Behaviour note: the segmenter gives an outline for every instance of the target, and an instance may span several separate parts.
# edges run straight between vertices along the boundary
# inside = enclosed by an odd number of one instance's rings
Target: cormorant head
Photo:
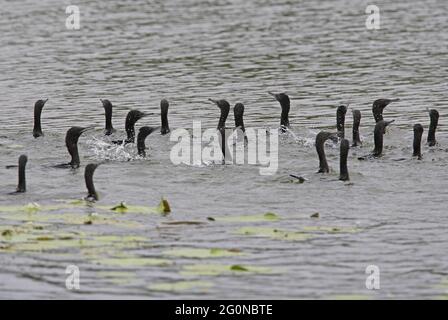
[[[103,106],[107,113],[108,110],[112,110],[113,105],[112,104],[108,99],[100,99],[100,102],[101,100]]]
[[[237,103],[234,107],[234,112],[235,118],[242,118],[244,113],[244,105],[241,103]]]
[[[162,99],[160,104],[161,108],[161,112],[163,113],[167,113],[168,111],[169,106],[169,102],[165,99]]]
[[[49,99],[41,100],[42,99],[38,100],[35,103],[35,109],[42,110],[45,104],[48,100]]]
[[[138,110],[132,110],[128,113],[127,118],[127,123],[129,123],[131,125],[136,125],[134,124],[142,118],[148,115]]]
[[[289,96],[285,93],[283,93],[275,94],[271,92],[267,92],[272,96],[279,102],[282,107],[290,107],[290,100]]]
[[[435,109],[430,109],[429,111],[430,119],[431,123],[436,123],[438,121],[439,117],[439,112]]]
[[[155,127],[144,126],[139,129],[138,140],[143,139],[144,139],[149,135],[156,130],[158,129]]]

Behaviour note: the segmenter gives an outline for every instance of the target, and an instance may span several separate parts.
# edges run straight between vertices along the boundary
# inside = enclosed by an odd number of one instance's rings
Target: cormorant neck
[[[220,107],[221,113],[217,129],[219,130],[224,129],[225,129],[225,124],[229,113],[229,109],[227,108],[222,107],[221,109]]]
[[[126,143],[134,143],[135,141],[135,128],[134,124],[129,124],[126,129],[127,136]]]
[[[290,127],[289,116],[290,107],[290,103],[281,103],[282,112],[281,113],[281,120],[280,125],[283,127],[288,128]]]
[[[349,175],[347,165],[347,161],[349,149],[349,141],[345,139],[341,139],[340,152],[340,173],[339,180],[346,181],[350,180],[349,179]]]
[[[146,137],[145,135],[144,137],[139,135],[137,140],[137,144],[138,154],[139,156],[146,157],[146,150],[145,152],[146,147],[145,143]]]
[[[375,105],[373,108],[373,115],[376,122],[377,123],[383,120],[383,108],[381,106]]]
[[[113,133],[114,129],[112,123],[112,108],[110,107],[105,107],[105,133],[106,135],[110,135]]]
[[[164,135],[170,132],[170,130],[168,120],[168,113],[166,110],[166,113],[163,113],[162,111],[161,118],[161,123],[162,125],[161,130],[161,134]]]
[[[36,138],[43,135],[42,133],[41,124],[41,118],[42,108],[38,107],[35,107],[34,112],[34,123],[33,136]]]
[[[168,120],[168,114],[169,104],[167,100],[163,99],[161,102],[161,134],[164,135],[170,132],[170,130]]]
[[[413,150],[413,155],[414,157],[418,157],[419,160],[422,159],[421,148],[421,143],[423,132],[423,128],[420,124],[416,124],[415,126],[414,124],[414,131]]]
[[[78,149],[78,144],[79,136],[68,136],[66,139],[66,144],[68,151],[71,156],[71,162],[69,163],[72,167],[73,168],[78,168],[80,165],[80,161]]]
[[[353,126],[352,130],[353,134],[353,146],[357,146],[362,144],[361,143],[359,131],[360,122],[361,118],[361,114],[359,110],[353,110]]]
[[[435,146],[436,144],[436,140],[435,135],[438,124],[438,120],[439,116],[438,112],[435,110],[431,110],[430,113],[430,124],[429,128],[427,141],[429,146]]]
[[[374,136],[374,144],[375,146],[373,152],[373,156],[377,157],[381,156],[383,148],[383,137],[385,128],[383,124],[379,122],[378,122],[376,126],[375,125]]]
[[[93,180],[94,170],[95,172],[96,167],[90,166],[92,167],[87,166],[85,172],[85,177],[86,187],[88,191],[88,195],[87,198],[89,199],[98,200],[98,195],[95,188]]]
[[[21,193],[26,192],[26,175],[25,173],[27,160],[26,156],[21,156],[19,159],[18,178],[19,179],[18,182],[17,192]]]
[[[235,113],[234,118],[235,116],[235,127],[238,128],[244,132],[245,132],[245,128],[244,123],[243,114],[239,113]]]
[[[325,141],[329,138],[329,134],[325,132],[319,132],[319,133],[316,137],[316,143],[315,141],[316,146],[316,150],[318,154],[319,160],[319,169],[318,173],[328,173],[329,171],[328,163],[327,162],[325,153],[324,148]]]
[[[337,125],[336,125],[339,139],[340,138],[344,138],[345,136],[345,119],[347,108],[344,106],[340,106],[337,108],[336,117]]]
[[[79,155],[77,143],[73,144],[71,144],[68,148],[69,153],[71,156],[71,160],[70,165],[74,168],[79,168],[80,164],[80,160]]]
[[[223,157],[223,163],[225,162],[226,158],[226,140],[227,142],[226,135],[226,130],[224,126],[219,128],[218,129],[220,136],[221,139],[220,140],[221,149]]]

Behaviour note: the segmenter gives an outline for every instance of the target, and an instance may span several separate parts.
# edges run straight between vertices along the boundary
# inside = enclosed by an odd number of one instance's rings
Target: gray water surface
[[[67,30],[65,9],[70,1],[0,1],[0,158],[1,170],[0,200],[0,298],[235,298],[239,299],[368,298],[446,298],[448,294],[447,145],[448,1],[376,1],[381,11],[381,30],[370,31],[365,28],[367,0],[299,1],[238,0],[216,1],[183,0],[149,1],[76,1],[81,11],[81,30]],[[101,146],[104,118],[100,98],[111,100],[115,107],[113,123],[118,130],[116,138],[124,137],[124,117],[131,108],[152,114],[137,124],[159,126],[159,103],[163,97],[170,101],[170,128],[191,128],[194,120],[201,120],[203,129],[217,126],[219,110],[207,100],[226,98],[231,104],[244,103],[246,127],[278,128],[281,107],[267,92],[287,92],[291,98],[291,133],[279,137],[279,169],[274,176],[261,176],[257,165],[230,165],[174,166],[169,159],[173,141],[156,133],[147,138],[149,158],[130,161],[122,150],[107,153]],[[337,181],[339,148],[330,144],[326,148],[331,174],[317,175],[318,161],[313,142],[319,130],[334,130],[336,107],[342,102],[362,111],[361,132],[364,147],[349,150],[350,184]],[[378,98],[401,98],[386,108],[384,118],[396,121],[385,134],[385,156],[373,161],[357,161],[357,157],[373,150],[372,102]],[[415,123],[423,124],[425,143],[430,119],[425,108],[437,108],[440,113],[437,148],[423,147],[423,161],[412,159],[412,128]],[[95,125],[96,129],[80,137],[81,168],[75,171],[55,169],[50,166],[69,161],[64,139],[68,127]],[[84,165],[112,158],[95,173],[95,182],[101,198],[94,207],[70,202],[85,196]],[[118,213],[107,210],[123,201],[130,205],[156,207],[163,196],[169,201],[172,211],[167,217],[159,214]],[[189,267],[200,264],[234,265],[266,268],[264,272],[235,271],[217,275],[186,274]],[[242,228],[254,227],[302,232],[308,237],[297,241],[237,233]],[[17,171],[4,169],[24,153],[28,155],[26,195],[7,195],[16,187]],[[240,254],[226,257],[179,257],[166,254],[171,249],[217,248]],[[44,138],[32,138],[34,101],[49,97],[42,116]],[[80,268],[81,291],[66,290],[66,266],[75,264]],[[381,290],[367,290],[365,269],[369,264],[380,267]],[[72,217],[86,218],[92,213],[123,222],[83,224]],[[269,213],[277,214],[279,221],[244,221],[243,216]],[[91,248],[85,242],[59,247],[65,240],[94,239]],[[181,281],[200,281],[186,288],[165,288]],[[37,202],[42,210],[29,213],[22,207]],[[300,185],[288,177],[292,173],[309,179]],[[346,134],[350,137],[352,117],[348,110]],[[221,221],[219,217],[234,217],[235,221]],[[56,238],[36,240],[42,234]],[[229,115],[228,126],[233,126],[233,114]],[[320,218],[309,218],[318,211]],[[20,237],[30,233],[33,239]]]

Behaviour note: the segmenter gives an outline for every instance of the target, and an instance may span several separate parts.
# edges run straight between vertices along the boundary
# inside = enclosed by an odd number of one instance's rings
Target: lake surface
[[[369,298],[448,298],[447,133],[448,1],[376,1],[381,14],[381,30],[367,30],[365,26],[367,1],[275,1],[259,0],[209,1],[187,0],[147,1],[77,1],[81,12],[81,30],[67,30],[65,26],[67,1],[0,1],[0,172],[0,298],[62,298],[66,299],[119,298],[231,298],[240,299]],[[279,137],[279,168],[275,175],[262,176],[257,165],[172,165],[169,152],[174,144],[168,136],[153,134],[147,138],[148,158],[139,159],[132,156],[135,147],[104,149],[102,131],[105,115],[99,98],[108,99],[115,105],[113,123],[117,129],[116,138],[124,137],[124,119],[131,108],[152,114],[137,124],[159,126],[160,99],[170,100],[170,128],[191,128],[194,120],[201,120],[203,129],[216,127],[220,110],[207,99],[226,99],[233,105],[238,102],[244,103],[246,128],[279,128],[280,106],[267,92],[287,92],[291,98],[291,132]],[[335,130],[336,106],[348,102],[346,136],[351,138],[351,107],[362,111],[361,132],[363,147],[349,150],[350,183],[338,182],[339,148],[329,143],[326,148],[331,174],[317,175],[318,161],[314,145],[315,135],[321,130]],[[373,150],[372,102],[379,98],[401,98],[384,109],[384,118],[396,121],[386,132],[384,157],[370,161],[357,161],[357,157]],[[436,147],[423,146],[423,161],[412,159],[413,124],[420,123],[426,128],[422,140],[426,142],[429,118],[426,108],[438,108],[440,116]],[[77,170],[54,169],[50,166],[69,161],[63,137],[70,126],[92,126],[96,129],[80,137],[81,168]],[[84,165],[107,160],[95,172],[95,183],[101,198],[94,206],[72,201],[85,197]],[[28,154],[26,195],[7,195],[16,188],[17,170],[4,167],[16,163],[20,154]],[[43,138],[32,138],[34,101],[49,98],[42,115]],[[81,290],[66,290],[66,266],[79,266]],[[379,266],[381,290],[366,290],[366,266]],[[167,216],[150,212],[165,197],[173,210]],[[129,206],[127,213],[108,210],[123,201]],[[288,176],[292,173],[309,179],[301,185]],[[226,123],[233,127],[233,112]]]

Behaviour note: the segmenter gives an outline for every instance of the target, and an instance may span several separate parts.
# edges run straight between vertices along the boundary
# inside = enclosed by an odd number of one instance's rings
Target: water
[[[447,182],[446,79],[448,66],[447,1],[376,1],[381,11],[381,30],[369,31],[365,27],[367,1],[197,1],[77,1],[81,11],[81,30],[75,31],[65,29],[67,1],[0,1],[0,105],[0,157],[2,180],[0,187],[0,229],[16,232],[0,237],[0,298],[242,298],[447,298],[447,217],[445,207]],[[113,120],[119,138],[123,135],[124,119],[129,108],[153,113],[138,124],[159,126],[159,100],[169,99],[171,128],[191,128],[193,120],[201,120],[203,128],[215,127],[219,110],[206,100],[213,97],[246,104],[245,127],[277,128],[281,108],[266,91],[287,92],[293,100],[290,115],[293,134],[280,137],[279,169],[274,176],[261,176],[256,165],[173,166],[168,157],[173,144],[167,136],[151,135],[148,140],[150,158],[127,162],[127,155],[100,153],[99,142],[104,119],[100,98],[110,99],[116,107]],[[325,176],[315,174],[318,164],[312,140],[320,129],[334,130],[337,104],[346,103],[362,111],[361,132],[364,148],[349,151],[350,185],[338,181],[338,147],[326,147],[332,173]],[[359,162],[356,158],[373,150],[371,103],[381,97],[402,99],[386,107],[385,118],[396,120],[385,136],[385,156],[380,160]],[[426,140],[429,118],[425,108],[437,108],[440,113],[437,148],[423,147],[423,161],[412,160],[412,125],[418,123],[424,124]],[[54,169],[50,166],[69,160],[63,140],[67,129],[72,126],[96,125],[97,130],[80,137],[81,168],[75,171]],[[86,163],[102,161],[106,157],[118,157],[98,168],[94,179],[101,198],[96,207],[66,204],[85,195],[83,168]],[[128,205],[157,206],[162,196],[168,199],[173,211],[166,217],[159,214],[115,213],[107,210],[124,200]],[[292,241],[238,234],[236,230],[253,227],[306,232],[307,239]],[[269,268],[264,272],[228,271],[220,275],[187,275],[189,267],[200,264],[234,265]],[[214,248],[239,250],[240,255],[196,258],[171,256],[166,252],[174,248]],[[7,195],[16,188],[17,172],[3,167],[15,163],[22,152],[29,156],[27,171],[28,192],[23,195]],[[36,140],[31,136],[33,105],[38,98],[49,98],[42,117],[45,138]],[[66,290],[66,266],[73,264],[80,268],[81,291]],[[278,214],[280,221],[223,222],[218,218],[260,215],[269,212]],[[366,290],[366,266],[375,264],[380,268],[381,290]],[[110,222],[88,225],[78,222],[95,212]],[[25,214],[22,206],[35,202],[42,206],[39,212]],[[166,288],[166,284],[183,281],[200,281],[181,288]],[[304,184],[296,184],[289,177],[290,172],[308,178]],[[352,119],[350,109],[347,115],[347,136]],[[178,221],[201,222],[197,224],[169,224]],[[56,238],[37,240],[42,234]],[[309,218],[318,211],[319,219]]]

